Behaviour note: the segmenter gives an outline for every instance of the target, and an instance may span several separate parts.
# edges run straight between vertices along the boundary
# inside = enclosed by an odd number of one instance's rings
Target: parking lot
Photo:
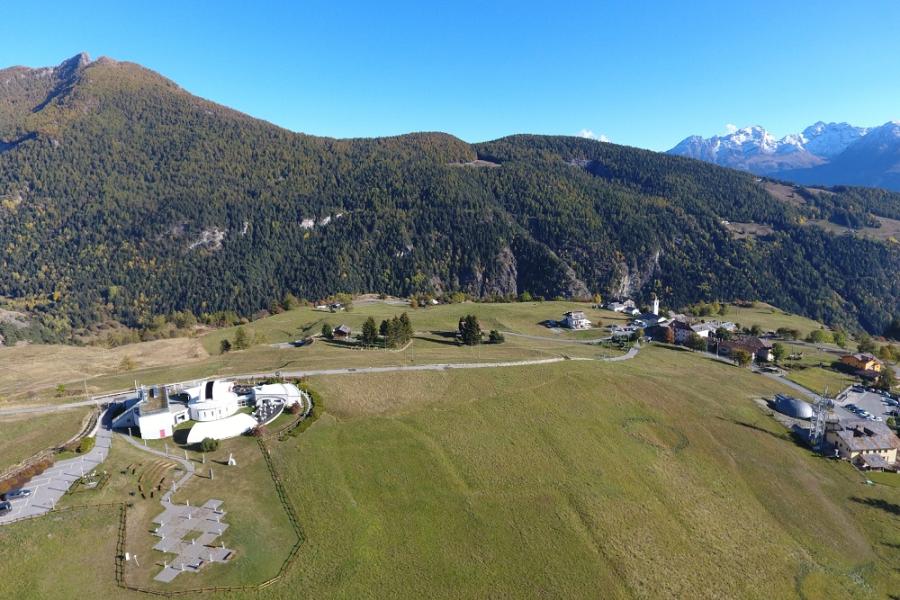
[[[850,407],[854,406],[870,414],[872,419],[876,420],[887,421],[888,417],[896,415],[897,406],[893,403],[897,400],[890,399],[880,393],[868,391],[860,391],[850,388],[839,396],[835,401],[835,414],[842,420],[869,418],[865,415],[853,411]]]
[[[85,473],[89,473],[106,459],[111,443],[112,432],[102,427],[97,430],[95,447],[87,454],[58,462],[42,474],[35,477],[23,487],[32,491],[31,496],[12,501],[12,511],[0,517],[0,525],[15,521],[21,518],[43,514],[52,509],[73,483]]]

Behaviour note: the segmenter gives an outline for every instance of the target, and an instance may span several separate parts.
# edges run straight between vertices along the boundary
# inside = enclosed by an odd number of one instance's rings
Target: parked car
[[[8,501],[20,499],[29,497],[32,493],[32,491],[28,489],[15,489],[7,492],[4,496],[4,500]]]
[[[12,506],[10,502],[6,501],[2,501],[1,503],[0,501],[0,516],[4,516],[12,510]]]

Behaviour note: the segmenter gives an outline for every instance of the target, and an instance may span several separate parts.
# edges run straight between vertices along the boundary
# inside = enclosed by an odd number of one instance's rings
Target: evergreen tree
[[[412,339],[414,332],[408,313],[404,312],[400,315],[399,320],[401,327],[401,337],[404,344],[411,339]]]
[[[378,334],[378,330],[373,317],[369,316],[365,321],[362,330],[361,343],[366,346],[372,346],[377,342]]]
[[[328,322],[324,322],[321,329],[321,334],[323,338],[329,339],[333,339],[333,328]]]
[[[466,315],[461,321],[460,329],[461,341],[466,345],[476,345],[482,343],[482,333],[480,323],[475,315]]]

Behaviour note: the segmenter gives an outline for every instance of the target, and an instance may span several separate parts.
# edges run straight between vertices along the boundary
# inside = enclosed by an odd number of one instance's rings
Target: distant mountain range
[[[707,138],[695,135],[686,138],[667,153],[703,160],[724,166],[805,184],[840,185],[857,185],[883,188],[900,191],[900,121],[893,121],[877,127],[859,127],[844,123],[825,123],[820,121],[798,133],[777,139],[761,126],[742,128],[726,135]]]

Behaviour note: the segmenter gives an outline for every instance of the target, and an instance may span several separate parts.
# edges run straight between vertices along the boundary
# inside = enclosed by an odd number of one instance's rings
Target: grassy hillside
[[[900,587],[900,525],[896,518],[900,488],[885,485],[867,486],[847,464],[820,459],[797,445],[752,400],[780,389],[772,380],[687,353],[653,347],[624,363],[565,362],[549,366],[489,371],[318,377],[312,382],[325,399],[326,414],[301,435],[273,446],[273,454],[308,539],[286,581],[251,597],[274,598],[305,596],[348,598],[422,597],[451,598],[547,596],[625,598],[882,598]],[[41,565],[51,557],[58,568],[97,563],[94,591],[119,598],[103,565],[111,564],[111,549],[73,536],[79,553],[60,543],[44,521],[0,529],[0,578],[26,569],[31,585],[18,591],[25,597],[39,589],[43,598],[66,597],[65,590],[49,585],[55,576]],[[28,539],[11,560],[9,539]]]
[[[753,176],[692,160],[578,138],[521,135],[474,145],[441,133],[418,133],[390,138],[338,140],[295,134],[192,96],[167,79],[137,65],[106,60],[88,63],[80,58],[55,72],[51,91],[34,81],[44,72],[15,72],[19,84],[0,100],[0,113],[13,116],[16,141],[0,133],[0,239],[11,240],[0,261],[0,295],[38,320],[42,339],[73,340],[88,326],[111,320],[149,330],[160,316],[188,310],[200,318],[231,310],[248,317],[292,295],[313,300],[339,292],[381,292],[404,296],[462,291],[476,297],[512,297],[526,291],[547,298],[631,295],[645,301],[654,293],[672,307],[709,299],[759,298],[814,318],[879,332],[900,310],[900,246],[852,236],[836,236],[801,223],[841,209],[775,201]],[[854,214],[887,216],[897,197],[855,197]],[[769,234],[749,239],[734,239],[724,222],[764,224]],[[475,159],[489,161],[495,168],[460,168]]]

